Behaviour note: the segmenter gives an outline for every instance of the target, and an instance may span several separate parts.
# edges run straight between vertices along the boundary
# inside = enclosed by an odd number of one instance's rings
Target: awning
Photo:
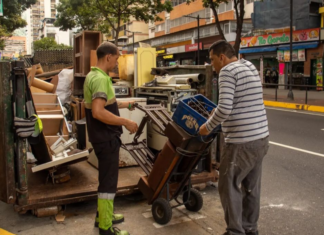
[[[293,50],[300,49],[307,49],[314,48],[318,47],[319,42],[315,41],[315,42],[299,43],[293,43]],[[284,44],[286,45],[282,45],[278,46],[278,50],[290,50],[290,44]]]
[[[267,47],[260,47],[246,48],[240,49],[239,52],[240,54],[255,53],[266,52],[270,52],[277,51],[278,46],[269,46]]]

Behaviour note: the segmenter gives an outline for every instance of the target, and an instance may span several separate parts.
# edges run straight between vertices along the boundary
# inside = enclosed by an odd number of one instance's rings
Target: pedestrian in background
[[[221,156],[218,188],[227,226],[227,230],[223,235],[258,235],[258,222],[260,207],[261,175],[262,169],[262,161],[268,150],[268,138],[269,134],[267,118],[263,100],[262,86],[258,72],[254,65],[250,62],[243,59],[238,60],[234,49],[228,42],[221,40],[213,44],[209,50],[211,63],[219,75],[219,100],[217,108],[205,124],[200,127],[199,133],[202,135],[207,135],[221,123],[225,139],[225,144]]]

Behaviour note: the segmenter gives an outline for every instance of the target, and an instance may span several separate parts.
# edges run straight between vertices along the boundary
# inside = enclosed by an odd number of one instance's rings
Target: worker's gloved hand
[[[22,138],[26,138],[30,136],[34,133],[35,129],[35,125],[37,120],[37,117],[33,116],[27,119],[15,117],[14,120],[14,127],[15,125],[17,135]]]
[[[124,125],[126,129],[131,133],[129,134],[133,134],[137,132],[138,128],[138,127],[137,123],[131,120],[127,120],[127,123]]]

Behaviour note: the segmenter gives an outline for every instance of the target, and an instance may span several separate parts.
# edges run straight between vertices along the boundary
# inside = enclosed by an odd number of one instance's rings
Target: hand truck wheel
[[[152,209],[152,213],[154,220],[158,223],[162,225],[166,224],[171,220],[172,216],[172,209],[169,203],[166,199],[162,198],[159,198],[153,202]]]
[[[190,191],[190,198],[188,198],[189,193],[188,191],[184,192],[183,197],[183,202],[187,210],[195,212],[197,212],[202,208],[203,204],[203,200],[202,196],[198,190],[191,188]]]

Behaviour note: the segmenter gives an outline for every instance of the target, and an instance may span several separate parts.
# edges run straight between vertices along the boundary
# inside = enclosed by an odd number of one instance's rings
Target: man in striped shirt
[[[218,41],[211,46],[209,50],[211,62],[216,71],[219,75],[219,102],[217,107],[206,123],[200,127],[199,134],[206,135],[212,131],[217,125],[222,124],[222,128],[225,138],[225,145],[222,152],[219,173],[219,192],[225,216],[225,220],[227,224],[226,235],[258,235],[258,230],[257,223],[259,216],[262,161],[268,150],[268,138],[269,134],[267,118],[265,108],[263,102],[263,95],[261,81],[257,70],[253,64],[243,59],[238,60],[234,49],[227,41]]]

